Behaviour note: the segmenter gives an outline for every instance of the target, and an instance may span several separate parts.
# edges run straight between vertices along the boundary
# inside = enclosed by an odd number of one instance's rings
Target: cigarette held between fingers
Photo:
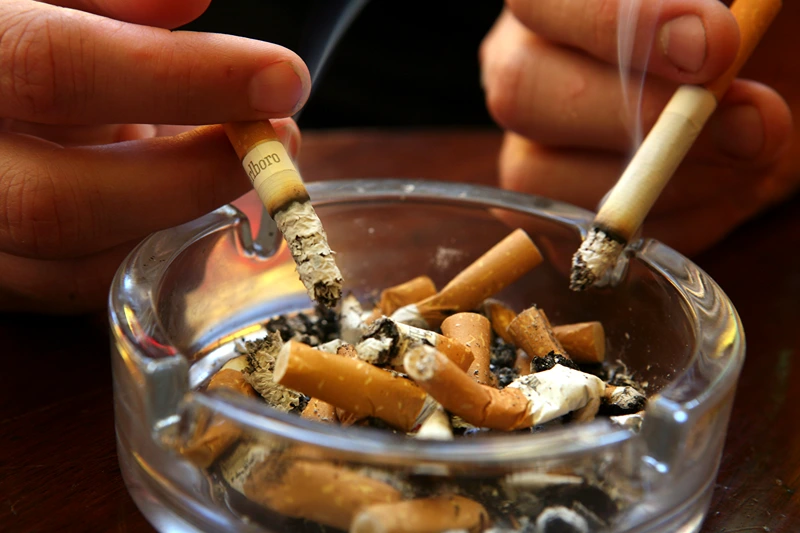
[[[453,315],[444,320],[441,325],[443,335],[462,343],[470,349],[474,359],[466,372],[479,383],[487,385],[493,385],[495,380],[490,368],[491,354],[490,350],[491,334],[491,324],[487,318],[479,314],[466,312]]]
[[[300,342],[290,341],[285,344],[277,358],[274,373],[275,381],[286,387],[319,399],[358,416],[371,416],[379,418],[398,429],[409,431],[418,425],[419,419],[431,405],[426,393],[413,382],[359,360],[322,352]]]
[[[354,517],[361,509],[374,504],[395,502],[401,500],[401,493],[386,483],[326,462],[290,459],[282,462],[266,461],[253,467],[243,486],[245,496],[251,500],[286,516],[306,519],[344,530],[349,528]]]
[[[473,533],[479,532],[489,525],[489,518],[486,510],[479,502],[457,495],[448,495],[383,504],[370,505],[359,512],[352,522],[350,533],[439,533],[450,530],[463,530]]]
[[[398,309],[391,317],[399,321],[422,327],[434,328],[439,326],[445,318],[455,313],[474,310],[487,298],[502,290],[542,262],[542,257],[537,247],[523,230],[517,229],[506,237],[458,274],[438,293],[412,305]]]
[[[406,372],[425,390],[448,411],[460,417],[473,426],[509,431],[531,426],[527,399],[520,389],[507,388],[500,390],[493,387],[479,384],[454,364],[445,356],[430,346],[419,346],[409,351],[405,357],[404,364]]]

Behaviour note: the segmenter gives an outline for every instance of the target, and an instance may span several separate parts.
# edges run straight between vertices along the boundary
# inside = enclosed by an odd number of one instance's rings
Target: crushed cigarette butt
[[[274,373],[276,358],[283,345],[280,334],[276,332],[272,332],[264,338],[260,340],[248,342],[246,346],[248,350],[247,361],[247,367],[242,371],[245,379],[270,405],[279,410],[289,412],[302,406],[302,395],[275,382]]]

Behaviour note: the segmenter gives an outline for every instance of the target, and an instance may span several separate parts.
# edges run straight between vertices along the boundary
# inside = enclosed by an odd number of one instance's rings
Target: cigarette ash
[[[282,337],[278,331],[274,331],[262,339],[246,342],[244,347],[246,351],[247,365],[242,371],[247,382],[274,408],[286,412],[302,412],[309,399],[299,393],[274,382],[273,376],[276,358],[283,344]]]
[[[525,487],[508,487],[502,479],[460,478],[456,486],[446,476],[404,472],[373,468],[355,468],[358,472],[393,486],[407,499],[455,493],[482,503],[492,518],[492,528],[485,531],[527,533],[587,532],[603,530],[608,527],[624,498],[611,483],[605,481],[599,465],[593,464],[573,476],[577,481],[566,484],[556,481]],[[350,295],[342,301],[339,314],[321,308],[277,317],[265,324],[270,335],[262,340],[244,343],[248,364],[243,371],[248,382],[274,407],[299,414],[310,398],[272,382],[276,355],[285,341],[295,340],[328,352],[364,360],[390,373],[408,378],[394,370],[399,355],[418,344],[435,345],[436,341],[427,340],[431,330],[414,332],[388,318],[378,318],[371,325],[357,298]],[[640,423],[646,398],[643,384],[638,383],[622,363],[578,364],[564,355],[553,351],[544,356],[530,359],[530,375],[520,377],[520,350],[493,332],[490,347],[490,369],[496,378],[497,388],[524,387],[525,394],[544,398],[550,394],[547,389],[563,388],[560,380],[551,381],[550,374],[572,373],[593,386],[600,382],[606,387],[598,415],[612,416],[615,423],[635,430]],[[472,425],[457,416],[444,411],[457,438],[489,438],[496,432]],[[579,410],[568,408],[566,414],[556,413],[557,417],[517,432],[538,432],[550,427],[576,423]],[[331,532],[338,531],[307,520],[280,518],[290,532]],[[261,483],[278,483],[285,463],[280,452],[269,457],[271,472],[260,468]],[[368,417],[340,423],[406,435],[377,418]],[[347,415],[337,407],[337,416]]]
[[[519,372],[514,366],[517,356],[517,350],[513,345],[506,343],[500,336],[494,336],[490,349],[490,370],[494,375],[499,388],[503,389],[519,377]]]

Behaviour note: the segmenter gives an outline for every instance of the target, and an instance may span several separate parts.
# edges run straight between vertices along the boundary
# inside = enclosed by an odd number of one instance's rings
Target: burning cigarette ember
[[[475,310],[486,299],[508,286],[542,262],[542,257],[537,247],[523,230],[517,229],[484,254],[455,277],[438,293],[419,302],[398,309],[391,317],[397,321],[424,328],[434,328],[439,326],[445,318],[455,313]]]
[[[607,361],[605,332],[600,321],[551,326],[543,310],[534,305],[518,314],[501,301],[487,299],[542,261],[529,236],[517,230],[463,271],[438,293],[429,277],[419,277],[383,291],[377,305],[367,313],[355,295],[346,295],[337,312],[319,310],[276,317],[265,325],[267,337],[242,344],[245,355],[232,360],[210,380],[209,389],[222,388],[262,400],[277,410],[294,413],[308,420],[343,427],[354,425],[398,433],[414,439],[448,441],[500,431],[539,431],[548,426],[583,422],[602,415],[635,432],[641,423],[646,395],[621,362],[617,367]],[[235,424],[215,416],[199,420],[193,433],[184,438],[180,453],[202,468],[217,469],[230,488],[254,503],[281,514],[325,526],[363,532],[456,532],[591,531],[608,527],[617,507],[613,498],[597,485],[598,470],[589,477],[570,468],[531,470],[503,475],[480,483],[460,479],[458,485],[448,481],[455,471],[443,463],[420,464],[411,473],[349,464],[348,459],[332,461],[318,447],[303,445],[292,448],[282,441],[255,441],[252,435],[243,435]]]

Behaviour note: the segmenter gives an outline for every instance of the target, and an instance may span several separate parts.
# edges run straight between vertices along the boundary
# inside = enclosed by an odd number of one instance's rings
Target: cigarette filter
[[[489,524],[488,512],[479,502],[461,496],[450,495],[382,504],[372,505],[359,512],[352,522],[350,533],[439,533],[451,530],[456,530],[477,533],[484,530]]]
[[[245,170],[262,202],[284,236],[296,265],[299,276],[307,290],[310,298],[329,308],[335,306],[341,295],[342,277],[334,259],[334,254],[329,246],[324,228],[310,202],[308,194],[300,176],[291,158],[279,140],[269,121],[226,123],[224,128]]]
[[[523,230],[517,229],[489,250],[455,277],[438,293],[419,302],[398,309],[391,317],[397,321],[428,329],[436,328],[449,316],[455,313],[474,310],[486,299],[508,286],[542,262],[542,257],[537,247]]]
[[[502,338],[508,344],[515,344],[512,338],[508,331],[508,327],[517,315],[515,311],[498,300],[492,299],[487,299],[482,306],[482,310],[487,316],[491,323],[492,328],[496,335]]]
[[[410,431],[418,425],[433,405],[427,398],[426,393],[413,382],[359,360],[322,352],[300,342],[290,341],[284,345],[277,359],[274,374],[275,380],[282,385],[328,403],[361,417],[371,416],[376,417],[403,431]]]
[[[535,307],[530,307],[518,315],[509,325],[508,332],[512,338],[515,345],[521,348],[531,357],[543,357],[552,351],[567,356],[563,347],[555,337],[544,314]]]
[[[441,328],[444,335],[467,346],[473,355],[474,359],[467,371],[468,375],[472,376],[477,382],[486,385],[494,385],[495,380],[490,368],[491,354],[490,350],[491,336],[491,324],[487,318],[477,313],[458,313],[445,319],[441,324]]]
[[[381,315],[389,316],[401,307],[415,303],[435,294],[436,294],[436,286],[429,276],[419,276],[404,283],[385,289],[381,292],[376,311],[379,317]]]
[[[531,426],[527,398],[519,389],[507,388],[501,390],[478,383],[452,363],[448,358],[430,346],[419,346],[406,353],[404,364],[406,372],[425,390],[447,410],[475,426],[507,431],[523,428]]]
[[[241,431],[237,425],[229,419],[218,416],[212,416],[211,421],[204,429],[200,435],[192,439],[178,450],[193,463],[202,468],[207,468],[241,436]],[[241,371],[233,368],[224,368],[213,375],[206,390],[227,390],[235,393],[254,398],[259,396],[246,381]],[[237,363],[244,364],[244,357],[239,357],[232,367]]]
[[[423,422],[414,436],[417,438],[427,440],[453,440],[454,437],[449,416],[441,405],[437,405],[428,418]]]
[[[254,466],[243,486],[245,497],[285,516],[307,519],[340,529],[348,530],[355,515],[363,508],[371,505],[400,501],[401,495],[397,490],[386,483],[357,473],[346,468],[319,461],[289,460],[282,461],[266,461]]]
[[[596,321],[554,326],[552,330],[554,336],[571,358],[578,363],[600,363],[604,361],[606,344],[604,329],[601,323]]]

